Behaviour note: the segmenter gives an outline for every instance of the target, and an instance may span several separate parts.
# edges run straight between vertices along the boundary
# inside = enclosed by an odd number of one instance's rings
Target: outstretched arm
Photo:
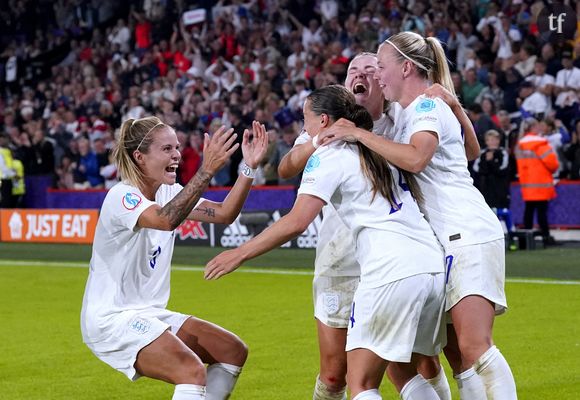
[[[320,212],[325,202],[319,198],[307,194],[303,194],[298,196],[293,208],[289,213],[273,224],[257,236],[236,249],[225,251],[221,253],[207,263],[204,274],[205,280],[217,279],[235,270],[244,262],[267,252],[283,244],[289,240],[299,235],[306,230],[308,226]]]
[[[222,203],[205,200],[189,214],[188,219],[205,222],[230,224],[236,219],[240,212],[252,186],[253,178],[245,175],[241,173],[226,197]],[[242,147],[245,164],[252,169],[256,169],[264,157],[267,150],[268,142],[268,135],[264,126],[255,120],[252,127],[253,131],[253,139],[251,143],[249,138],[250,134],[247,128],[244,132]]]

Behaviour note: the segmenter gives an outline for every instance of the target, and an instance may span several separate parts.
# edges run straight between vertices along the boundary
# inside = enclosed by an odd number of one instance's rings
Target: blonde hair
[[[387,39],[384,43],[390,44],[398,52],[398,59],[402,62],[406,60],[411,61],[417,68],[418,73],[423,77],[430,80],[434,83],[439,83],[454,95],[456,95],[450,72],[444,50],[438,38],[430,37],[425,38],[413,32],[400,32]]]
[[[150,146],[153,141],[153,132],[164,127],[170,127],[156,117],[147,117],[138,119],[129,119],[124,122],[121,127],[117,145],[114,150],[113,154],[113,158],[118,169],[119,173],[121,179],[137,187],[144,188],[144,174],[135,161],[133,153],[138,150],[142,153],[148,153]]]

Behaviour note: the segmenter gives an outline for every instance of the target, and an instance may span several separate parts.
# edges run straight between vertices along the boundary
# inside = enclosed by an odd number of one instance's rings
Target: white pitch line
[[[68,262],[55,262],[33,261],[9,260],[0,260],[0,266],[23,266],[46,267],[75,268],[88,268],[88,263]],[[265,274],[284,275],[307,276],[313,276],[313,271],[304,271],[291,269],[287,270],[266,268],[245,267],[237,271],[237,273]],[[506,278],[506,283],[521,283],[555,285],[580,285],[580,280],[557,280],[535,279],[513,278]],[[204,267],[178,265],[171,266],[173,270],[181,271],[200,272],[204,271]]]

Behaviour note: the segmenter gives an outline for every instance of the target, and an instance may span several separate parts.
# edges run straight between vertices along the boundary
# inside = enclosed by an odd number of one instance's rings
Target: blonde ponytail
[[[453,94],[456,95],[452,81],[445,53],[441,44],[437,38],[431,37],[425,38],[414,32],[400,32],[387,39],[384,43],[389,44],[397,51],[399,61],[402,62],[406,60],[411,61],[416,67],[417,73],[424,78],[440,84]]]
[[[439,83],[441,85],[455,96],[457,95],[452,81],[447,59],[443,48],[439,40],[434,37],[427,37],[425,40],[432,50],[435,62],[430,71],[430,78],[433,83]]]

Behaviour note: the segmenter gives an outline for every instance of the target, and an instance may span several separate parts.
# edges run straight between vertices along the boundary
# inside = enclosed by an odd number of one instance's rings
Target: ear
[[[407,78],[411,73],[413,67],[412,62],[406,60],[403,62],[402,71],[403,78]]]
[[[143,154],[139,150],[135,150],[133,153],[133,157],[135,161],[138,165],[142,165],[144,163]]]
[[[320,126],[324,128],[328,126],[329,124],[329,118],[327,114],[323,113],[320,116]]]

